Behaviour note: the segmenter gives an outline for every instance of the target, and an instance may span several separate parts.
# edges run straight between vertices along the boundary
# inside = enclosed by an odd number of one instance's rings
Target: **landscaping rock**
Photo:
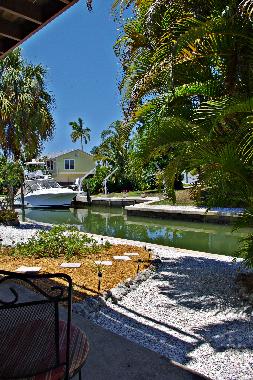
[[[112,302],[116,304],[120,300],[129,292],[129,288],[124,285],[125,284],[121,284],[116,287],[112,289],[111,290],[111,295],[110,297]]]
[[[134,280],[131,278],[129,278],[125,280],[124,285],[129,288],[134,284]]]
[[[153,264],[156,268],[157,267],[162,263],[162,260],[158,258],[157,258],[155,259],[154,259],[150,262],[152,262],[152,266]]]
[[[105,306],[105,304],[104,300],[100,297],[88,297],[83,301],[78,303],[74,303],[72,308],[73,312],[78,314],[82,315],[87,318],[93,318],[97,312],[101,309],[102,306]]]
[[[153,270],[148,269],[141,272],[133,279],[130,278],[121,284],[107,292],[103,297],[106,301],[108,300],[114,304],[116,304],[123,299],[123,297],[127,295],[130,291],[132,291],[137,288],[140,283],[147,280],[150,276],[154,274]]]

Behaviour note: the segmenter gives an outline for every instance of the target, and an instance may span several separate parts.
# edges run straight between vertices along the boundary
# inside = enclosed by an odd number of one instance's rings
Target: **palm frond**
[[[251,0],[243,0],[239,5],[239,9],[242,14],[245,15],[252,21],[253,9],[253,1]]]

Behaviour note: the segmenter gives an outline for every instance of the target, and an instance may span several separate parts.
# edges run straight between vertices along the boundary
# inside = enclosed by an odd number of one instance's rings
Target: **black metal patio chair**
[[[72,305],[72,282],[71,277],[65,274],[23,274],[4,271],[0,271],[0,380],[7,379],[52,380],[69,379],[78,373],[81,380],[81,369],[86,359],[88,351],[88,342],[84,333],[71,323]],[[60,303],[67,307],[67,317],[61,320]]]

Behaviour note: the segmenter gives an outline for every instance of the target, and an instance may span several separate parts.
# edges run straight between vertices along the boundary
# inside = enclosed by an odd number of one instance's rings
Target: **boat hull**
[[[71,203],[73,199],[78,193],[69,189],[63,190],[65,189],[58,189],[54,192],[50,191],[51,192],[46,192],[42,190],[40,191],[36,191],[29,193],[24,196],[24,199],[26,207],[56,207],[54,208],[61,207],[70,207]]]

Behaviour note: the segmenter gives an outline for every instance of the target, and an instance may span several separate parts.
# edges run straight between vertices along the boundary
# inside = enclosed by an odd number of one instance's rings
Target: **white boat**
[[[24,202],[26,207],[70,207],[71,203],[76,195],[80,193],[79,191],[76,191],[70,188],[64,188],[59,185],[50,175],[46,173],[45,168],[45,162],[37,162],[34,160],[25,164],[27,169],[24,172],[25,177],[24,186]],[[19,193],[16,199],[16,205],[21,204],[21,194]]]

